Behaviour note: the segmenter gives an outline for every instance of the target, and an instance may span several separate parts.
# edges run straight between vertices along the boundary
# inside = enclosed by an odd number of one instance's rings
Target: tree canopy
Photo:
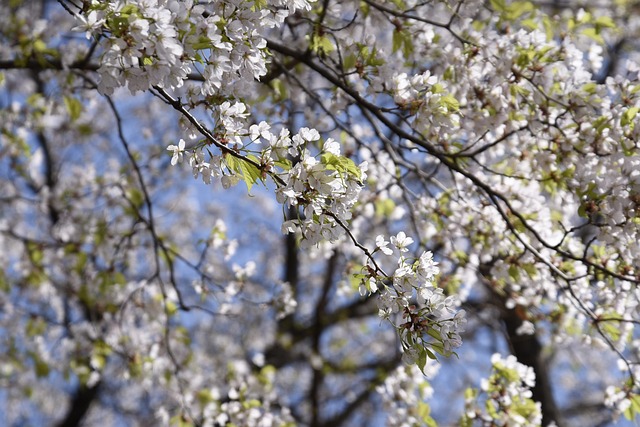
[[[7,0],[0,3],[0,409],[8,425],[255,426],[594,426],[635,419],[640,411],[640,130],[640,64],[638,4],[633,1],[375,0]]]

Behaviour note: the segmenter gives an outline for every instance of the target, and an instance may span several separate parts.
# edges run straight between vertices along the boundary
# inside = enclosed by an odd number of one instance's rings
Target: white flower
[[[319,132],[315,129],[309,129],[308,127],[304,127],[300,129],[298,134],[294,136],[292,140],[294,144],[294,148],[305,144],[305,142],[310,142],[319,140],[320,138]]]
[[[433,261],[433,254],[429,251],[422,253],[419,259],[419,274],[427,280],[432,280],[439,272],[438,262]]]
[[[378,288],[376,280],[374,278],[370,278],[369,281],[369,287],[371,292],[374,293],[378,291]]]
[[[221,183],[223,187],[223,188],[227,189],[231,187],[236,185],[240,180],[240,177],[237,175],[226,175],[221,178]]]
[[[376,246],[386,255],[392,255],[394,251],[386,246],[390,243],[387,241],[385,241],[383,236],[379,234],[376,238]]]
[[[272,134],[269,131],[270,127],[271,126],[264,121],[262,121],[257,125],[251,125],[250,130],[250,137],[253,142],[260,143],[259,137],[261,137],[269,142],[272,138]]]
[[[180,161],[182,161],[184,152],[185,152],[185,141],[182,139],[180,139],[178,145],[168,145],[167,150],[173,153],[173,155],[171,161],[171,165],[175,165]]]
[[[242,281],[253,276],[255,274],[257,267],[255,261],[248,261],[244,267],[234,263],[232,266],[232,271],[234,272],[236,280]]]
[[[340,154],[340,143],[331,138],[329,138],[324,142],[323,147],[323,151],[328,152],[337,156],[341,155]]]
[[[394,271],[393,278],[393,284],[398,292],[411,293],[413,286],[415,282],[415,277],[413,273],[409,267],[405,266],[401,266]]]
[[[415,363],[417,360],[419,356],[419,350],[415,347],[411,347],[404,349],[403,353],[401,357],[403,362],[407,365],[411,365]]]
[[[518,335],[533,335],[535,332],[535,326],[532,322],[528,321],[525,321],[517,328],[516,333]]]
[[[91,39],[91,34],[99,29],[104,24],[105,20],[103,19],[98,19],[98,13],[94,10],[89,12],[89,13],[86,17],[82,15],[75,15],[82,23],[71,30],[74,31],[84,31],[87,39]]]
[[[400,252],[404,252],[409,251],[407,247],[415,241],[410,237],[407,237],[405,233],[401,231],[397,235],[390,238],[391,242]]]
[[[367,291],[366,287],[364,283],[360,283],[359,288],[359,293],[361,296],[365,296],[367,292]]]

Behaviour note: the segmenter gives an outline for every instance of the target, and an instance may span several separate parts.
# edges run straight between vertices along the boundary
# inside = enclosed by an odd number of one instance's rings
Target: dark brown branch
[[[542,425],[547,426],[553,421],[559,427],[563,427],[564,424],[554,398],[548,365],[548,361],[542,353],[543,347],[536,334],[528,335],[517,334],[518,329],[523,325],[522,308],[517,306],[511,309],[507,308],[506,296],[497,292],[490,284],[491,278],[491,264],[482,264],[479,270],[480,278],[485,284],[490,293],[492,303],[496,305],[500,314],[500,320],[504,323],[506,337],[512,354],[517,358],[519,362],[532,368],[536,376],[535,385],[532,389],[532,397],[534,401],[541,403],[542,418]]]
[[[543,246],[554,251],[564,258],[575,260],[615,278],[640,284],[640,280],[611,271],[603,266],[556,247],[545,241],[541,236],[517,210],[513,208],[507,197],[496,191],[472,173],[462,168],[451,154],[445,153],[437,149],[431,144],[417,135],[407,132],[389,119],[381,108],[365,99],[353,88],[341,81],[322,66],[310,59],[305,58],[301,52],[271,40],[267,40],[269,49],[284,55],[300,59],[304,64],[350,96],[361,109],[368,111],[401,139],[406,139],[424,148],[428,153],[442,162],[444,166],[468,179],[479,189],[488,195],[494,205],[499,201],[505,204],[506,208],[521,221],[525,228]],[[566,280],[572,280],[560,271],[537,251],[529,245],[527,249],[531,250],[534,256]],[[510,224],[511,222],[502,209],[498,210],[506,223]]]
[[[277,342],[265,352],[265,356],[268,362],[276,368],[280,368],[294,362],[301,361],[305,355],[303,355],[291,350],[295,345],[311,337],[314,325],[301,325],[295,322],[291,315],[281,321],[279,325],[279,330],[285,332],[290,335],[291,341],[286,350],[281,344]],[[369,298],[360,298],[347,305],[329,313],[322,317],[321,322],[322,329],[325,329],[347,319],[356,319],[371,316],[377,316],[377,307],[374,296]]]
[[[0,70],[30,70],[35,72],[39,72],[51,70],[58,71],[81,71],[96,72],[100,67],[99,63],[87,61],[87,57],[69,64],[63,65],[59,59],[49,58],[45,60],[27,59],[26,60],[18,58],[9,60],[0,60]],[[198,73],[189,73],[186,79],[194,81],[204,81],[204,77]]]
[[[57,176],[54,157],[48,140],[43,131],[37,131],[36,136],[37,140],[42,151],[43,157],[44,176],[45,180],[44,184],[54,195],[58,180]],[[56,225],[59,222],[61,213],[52,200],[47,201],[48,212],[52,227]],[[32,77],[36,84],[39,93],[45,96],[45,85],[38,74],[32,71]],[[33,187],[34,192],[38,192],[42,189]]]
[[[529,335],[520,335],[516,332],[522,325],[523,321],[520,317],[517,308],[511,309],[506,309],[503,299],[503,306],[501,312],[501,318],[504,323],[507,336],[512,354],[517,358],[519,362],[534,369],[536,379],[535,385],[532,389],[532,397],[534,401],[541,403],[542,417],[542,425],[546,426],[553,422],[559,427],[563,427],[564,425],[554,398],[552,389],[548,362],[542,353],[543,347],[535,334]]]
[[[435,21],[419,16],[397,11],[384,5],[380,4],[370,0],[364,0],[368,5],[382,12],[390,14],[396,17],[422,22],[433,26],[442,28],[446,30],[454,37],[463,44],[476,45],[475,43],[465,39],[454,31],[451,28],[455,15],[455,13],[447,23],[443,23]]]
[[[321,322],[328,305],[329,295],[334,283],[333,277],[335,273],[337,260],[337,252],[335,252],[328,261],[322,290],[315,307],[314,321],[312,327],[312,349],[314,355],[320,355],[320,340],[323,333],[326,329]],[[314,367],[311,385],[309,393],[311,404],[311,416],[310,427],[319,427],[321,411],[320,392],[324,378],[324,375],[322,367]]]
[[[384,382],[387,373],[394,369],[401,361],[401,356],[400,352],[396,352],[395,357],[386,361],[381,361],[377,368],[379,372],[384,372],[384,375],[378,375],[370,381],[368,387],[355,398],[344,410],[330,418],[325,420],[319,427],[333,427],[343,425],[358,408],[370,398],[376,387]]]
[[[102,382],[99,382],[90,387],[83,385],[77,389],[73,397],[69,408],[65,416],[57,425],[59,427],[71,427],[80,426],[83,419],[89,410],[94,401],[99,395]]]

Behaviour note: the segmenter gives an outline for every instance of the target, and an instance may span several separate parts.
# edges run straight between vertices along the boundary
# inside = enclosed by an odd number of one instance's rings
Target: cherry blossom
[[[635,44],[640,28],[633,4],[584,2],[569,5],[509,1],[193,0],[52,1],[0,3],[0,251],[0,381],[7,424],[114,425],[366,425],[385,422],[390,425],[609,425],[622,416],[633,421],[640,412],[639,272],[640,258],[639,50]]]

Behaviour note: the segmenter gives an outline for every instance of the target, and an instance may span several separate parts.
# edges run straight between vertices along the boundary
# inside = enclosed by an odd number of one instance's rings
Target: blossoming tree
[[[182,0],[9,0],[0,3],[0,385],[0,409],[9,425],[345,426],[378,425],[415,426],[457,423],[466,426],[598,425],[640,413],[639,267],[640,263],[640,92],[635,3],[623,0],[611,3],[450,0]]]

